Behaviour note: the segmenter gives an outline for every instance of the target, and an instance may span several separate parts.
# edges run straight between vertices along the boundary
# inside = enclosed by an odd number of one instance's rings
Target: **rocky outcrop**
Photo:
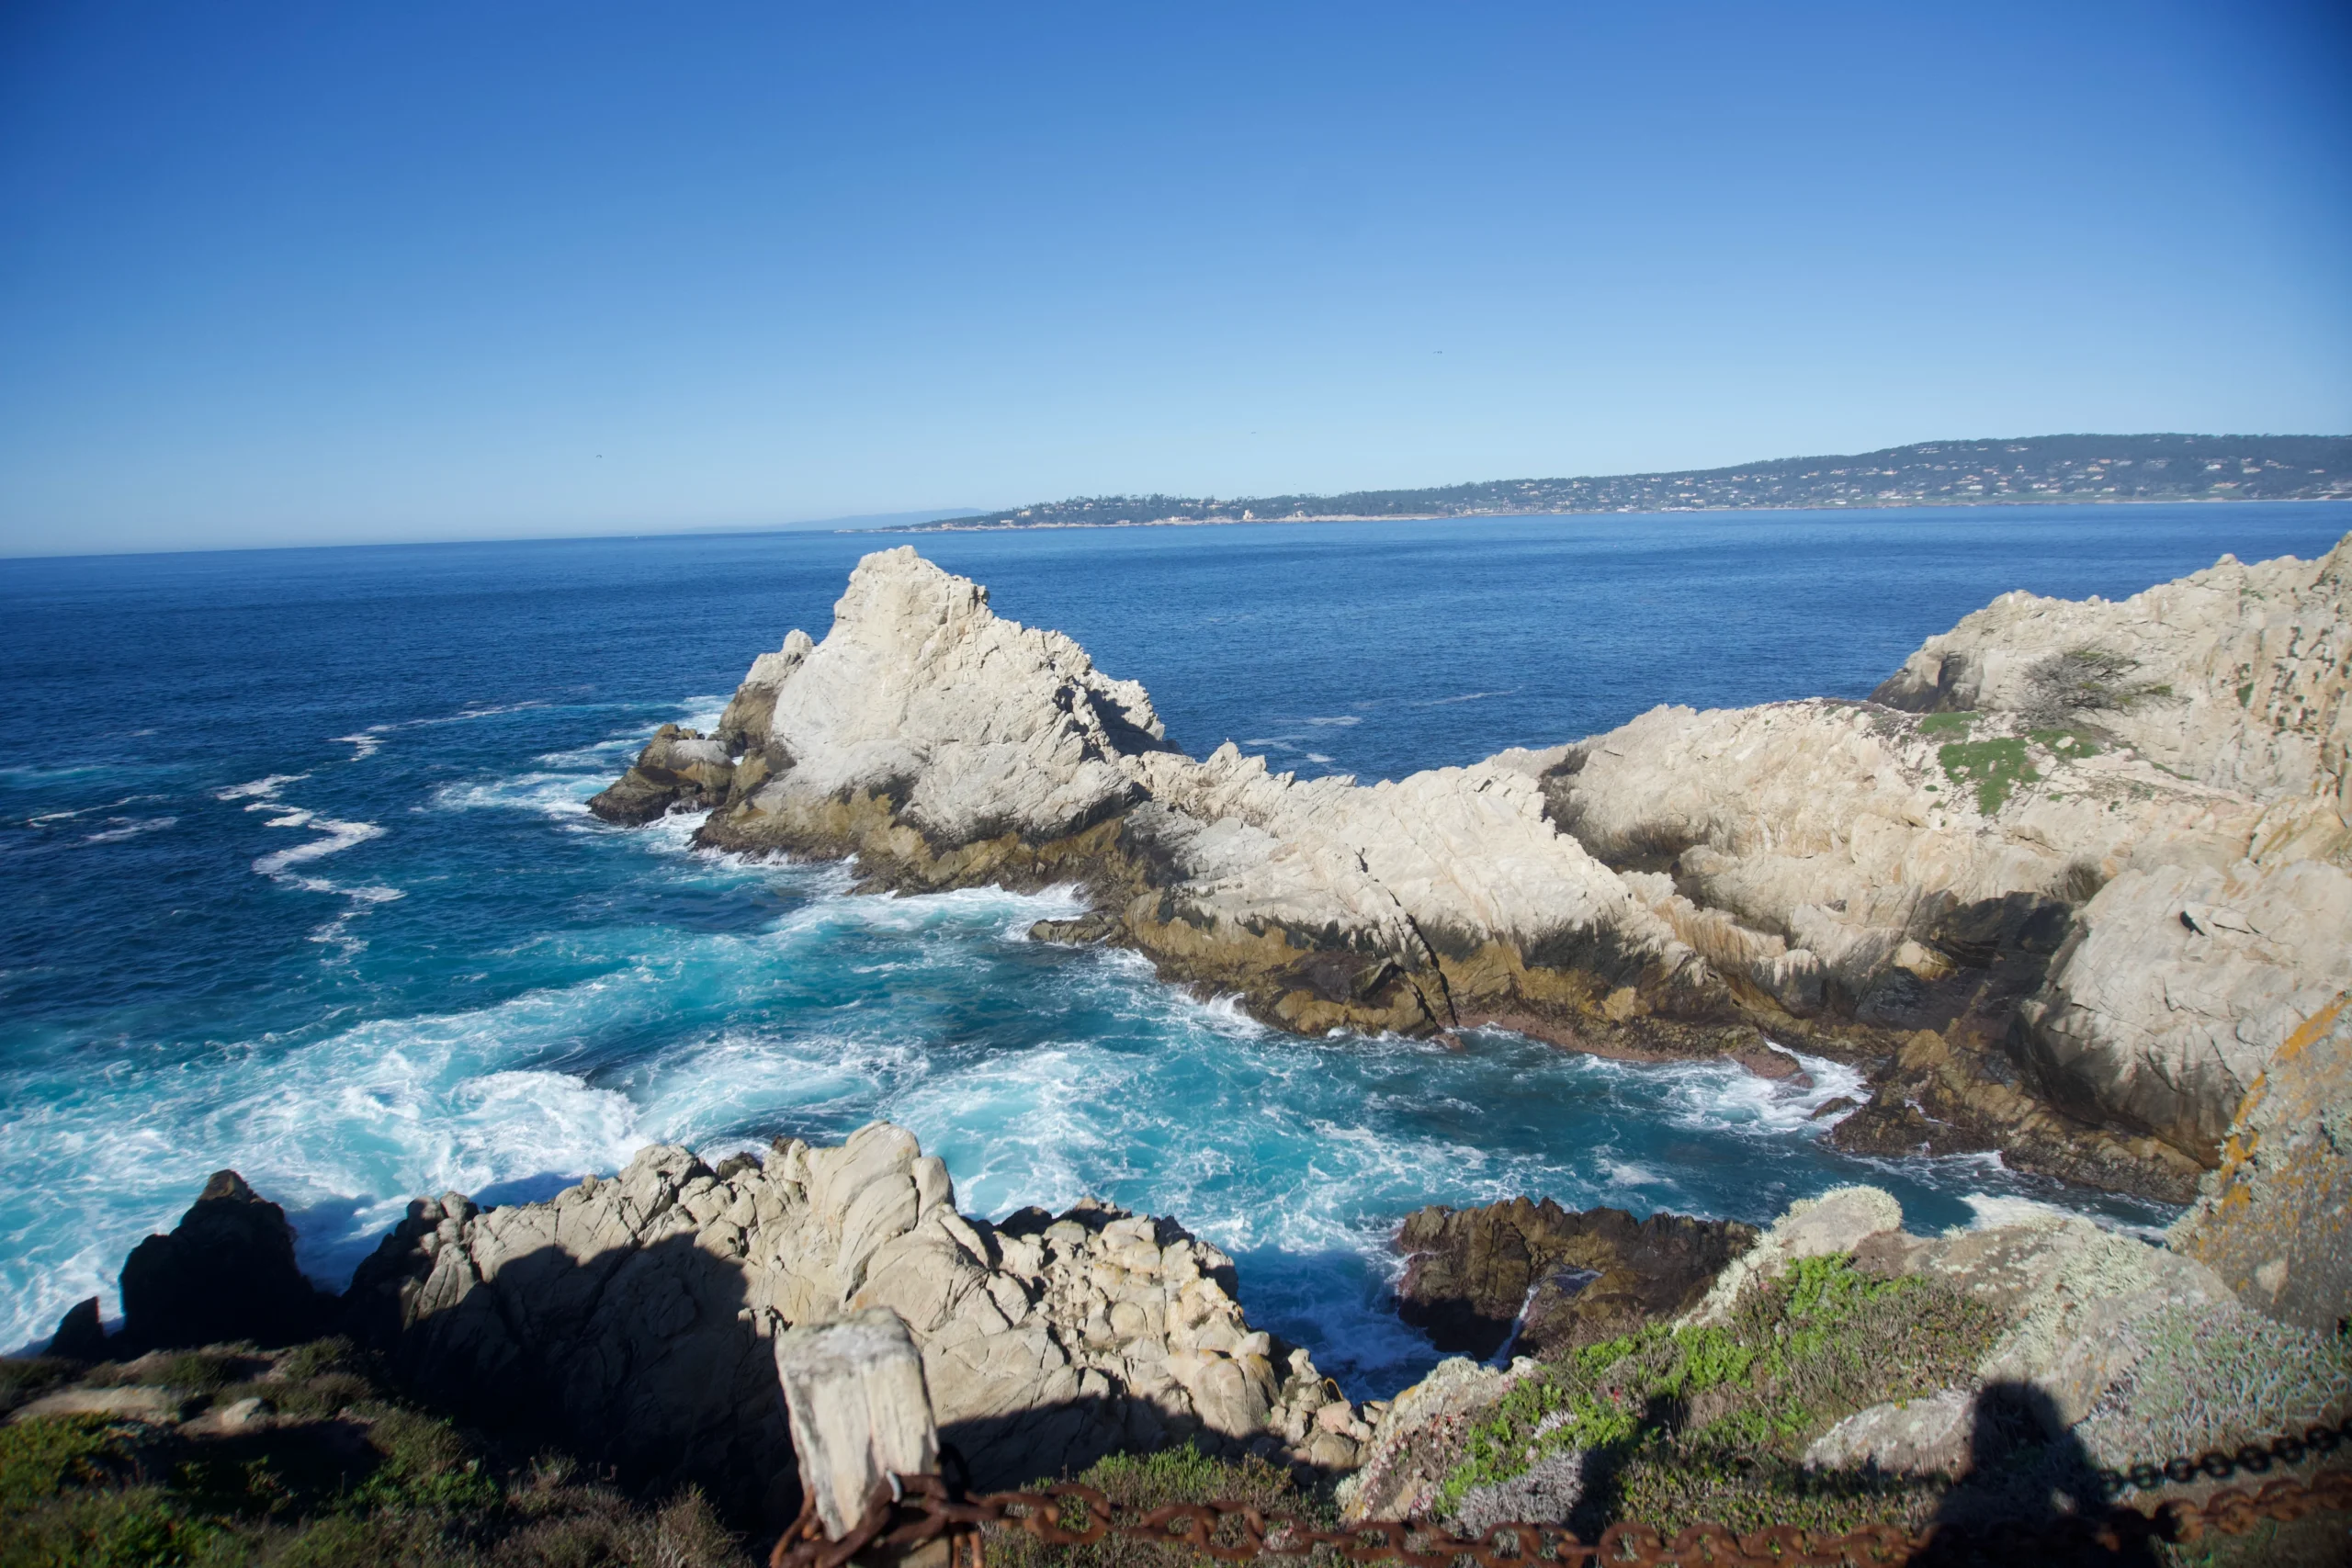
[[[1347,1522],[1422,1516],[1435,1498],[1443,1481],[1466,1452],[1473,1427],[1499,1404],[1514,1385],[1539,1371],[1532,1358],[1517,1358],[1507,1370],[1484,1367],[1464,1357],[1442,1359],[1425,1379],[1397,1394],[1388,1405],[1358,1470],[1337,1487],[1337,1499]]]
[[[1406,1217],[1393,1245],[1409,1259],[1396,1293],[1398,1316],[1425,1331],[1438,1350],[1486,1359],[1514,1353],[1547,1358],[1678,1315],[1693,1306],[1727,1266],[1755,1243],[1757,1233],[1748,1225],[1662,1213],[1638,1222],[1624,1211],[1609,1208],[1568,1213],[1548,1198],[1537,1203],[1522,1198],[1467,1211],[1430,1206]]]
[[[2051,1483],[2079,1484],[2087,1466],[2144,1467],[2340,1421],[2352,1410],[2352,1348],[2333,1330],[2287,1325],[2247,1309],[2213,1271],[2196,1259],[2061,1212],[2019,1201],[1991,1207],[1977,1225],[1927,1237],[1905,1232],[1900,1204],[1877,1188],[1848,1187],[1792,1205],[1672,1327],[1678,1341],[1696,1345],[1721,1332],[1758,1290],[1811,1259],[1834,1258],[1873,1279],[1930,1280],[1991,1314],[1992,1331],[1956,1383],[1857,1410],[1792,1411],[1814,1425],[1792,1434],[1811,1468],[1885,1474],[1973,1473],[1971,1507],[2047,1506]],[[1575,1448],[1497,1451],[1494,1424],[1514,1392],[1554,1375],[1551,1364],[1521,1357],[1504,1369],[1450,1359],[1388,1405],[1358,1470],[1338,1490],[1345,1519],[1398,1519],[1430,1508],[1453,1484],[1464,1521],[1503,1518],[1505,1505],[1574,1506],[1587,1481]],[[2057,1469],[2007,1471],[2018,1452]],[[1697,1404],[1663,1420],[1706,1422]]]
[[[1639,1056],[1758,1044],[1736,997],[1651,907],[1545,818],[1539,757],[1518,753],[1363,788],[1345,778],[1299,782],[1228,746],[1197,762],[1171,749],[1142,688],[1104,676],[1069,638],[1001,620],[988,610],[986,591],[899,548],[861,561],[822,643],[799,635],[754,667],[711,740],[734,759],[723,799],[699,831],[703,842],[732,850],[855,856],[869,885],[920,890],[991,881],[1022,887],[1077,880],[1091,890],[1114,938],[1148,953],[1169,977],[1238,993],[1259,1015],[1296,1029],[1439,1030],[1493,1021]],[[640,813],[702,803],[677,784],[674,739],[656,741],[604,809]],[[1039,934],[1094,939],[1091,928]]]
[[[233,1169],[215,1173],[172,1232],[145,1238],[130,1254],[119,1275],[124,1324],[107,1348],[111,1354],[235,1341],[278,1348],[315,1337],[333,1323],[334,1298],[311,1286],[296,1263],[293,1234],[281,1207],[258,1196]],[[87,1356],[96,1313],[85,1304],[70,1313],[60,1331],[70,1353]]]
[[[618,781],[589,800],[588,808],[602,819],[626,826],[639,826],[676,810],[707,810],[724,801],[732,786],[737,765],[724,742],[695,730],[670,724],[662,726],[631,767]]]
[[[1027,1210],[997,1224],[958,1214],[946,1170],[901,1129],[876,1122],[833,1149],[782,1142],[763,1161],[740,1155],[710,1167],[682,1147],[652,1146],[612,1179],[591,1179],[545,1202],[480,1212],[459,1195],[424,1201],[357,1273],[347,1298],[353,1321],[424,1395],[491,1426],[531,1429],[611,1464],[639,1486],[697,1481],[736,1512],[775,1514],[791,1500],[792,1461],[769,1342],[777,1331],[886,1306],[904,1319],[919,1348],[942,1438],[961,1450],[978,1484],[1012,1486],[1083,1465],[1118,1448],[1157,1446],[1180,1436],[1339,1470],[1370,1431],[1299,1351],[1250,1328],[1235,1299],[1230,1260],[1175,1224],[1086,1202],[1059,1217]]]
[[[1103,675],[1070,639],[995,617],[982,588],[897,548],[862,560],[821,643],[797,633],[754,666],[712,738],[662,736],[599,807],[615,819],[709,805],[701,841],[729,849],[855,857],[872,886],[1082,884],[1097,919],[1038,932],[1049,940],[1114,940],[1148,953],[1165,977],[1238,995],[1255,1015],[1288,1029],[1437,1032],[1492,1023],[1580,1048],[1637,1057],[1759,1051],[1768,1036],[1878,1066],[1887,1087],[1835,1134],[1871,1153],[1999,1148],[2018,1166],[2186,1201],[2247,1087],[2292,1029],[2351,980],[2352,795],[2346,795],[2343,699],[2349,541],[2321,563],[2223,564],[2117,605],[2005,597],[1917,654],[1874,703],[1804,702],[1717,713],[1663,707],[1590,740],[1376,784],[1292,778],[1228,745],[1198,761],[1171,749],[1142,688]]]
[[[2222,563],[2118,604],[2007,595],[1928,643],[1867,704],[1809,702],[1703,713],[1664,707],[1570,749],[1544,778],[1555,819],[1637,887],[1648,887],[1720,971],[1747,977],[1794,1014],[1839,1014],[1908,1039],[1900,1077],[1838,1131],[1839,1141],[1875,1151],[1998,1146],[2041,1169],[2185,1200],[2245,1091],[2283,1040],[2352,979],[2352,801],[2346,779],[2348,540],[2319,562]]]
[[[1856,1252],[1869,1237],[1897,1232],[1903,1221],[1900,1204],[1882,1190],[1865,1185],[1836,1188],[1814,1199],[1796,1201],[1770,1228],[1707,1282],[1699,1301],[1688,1310],[1683,1322],[1693,1326],[1715,1325],[1727,1318],[1741,1295],[1753,1285],[1775,1278],[1796,1260]]]
[[[2224,1141],[2222,1164],[2205,1181],[2196,1204],[2171,1232],[2171,1246],[2215,1270],[2243,1300],[2282,1320],[2341,1335],[2352,1312],[2352,997],[2339,996],[2291,1034],[2256,1080]]]

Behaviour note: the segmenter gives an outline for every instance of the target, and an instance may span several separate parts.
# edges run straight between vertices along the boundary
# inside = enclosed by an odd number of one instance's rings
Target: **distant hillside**
[[[1856,455],[1795,457],[1711,469],[1567,479],[1503,480],[1423,489],[1235,499],[1131,496],[1086,497],[918,525],[914,531],[1068,526],[1111,526],[1261,521],[1730,509],[2352,498],[2352,436],[2068,435],[1927,443]]]

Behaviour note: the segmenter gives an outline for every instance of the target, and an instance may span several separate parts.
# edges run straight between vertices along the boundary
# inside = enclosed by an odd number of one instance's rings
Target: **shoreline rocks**
[[[946,1169],[900,1128],[875,1122],[833,1149],[782,1141],[763,1160],[737,1155],[711,1168],[683,1147],[653,1145],[611,1179],[590,1179],[544,1202],[478,1212],[459,1195],[423,1201],[358,1271],[346,1300],[354,1330],[388,1351],[403,1380],[437,1404],[489,1424],[526,1426],[589,1453],[642,1486],[699,1481],[733,1509],[775,1514],[793,1467],[769,1343],[780,1330],[886,1306],[904,1319],[921,1353],[942,1438],[962,1450],[977,1485],[1015,1487],[1126,1448],[1150,1448],[1188,1436],[1215,1450],[1250,1451],[1334,1470],[1349,1467],[1369,1429],[1300,1350],[1250,1327],[1236,1299],[1230,1260],[1175,1224],[1084,1201],[1059,1217],[1029,1209],[996,1224],[958,1213]]]
[[[698,840],[729,850],[854,858],[869,888],[1083,886],[1096,912],[1036,934],[1135,947],[1170,981],[1236,994],[1255,1017],[1288,1030],[1450,1033],[1484,1023],[1630,1059],[1754,1054],[1767,1038],[1868,1066],[1882,1089],[1834,1134],[1848,1148],[1881,1154],[1998,1148],[2018,1167],[2181,1202],[2191,1197],[2245,1088],[2296,1025],[2352,980],[2352,799],[2342,669],[2352,539],[2320,562],[2223,563],[2113,605],[2007,595],[1928,643],[1870,703],[1812,701],[1706,713],[1663,706],[1600,737],[1372,784],[1279,774],[1228,743],[1198,761],[1172,749],[1143,688],[1103,675],[1070,638],[995,617],[983,589],[899,547],[861,560],[821,642],[797,632],[755,664],[712,738],[665,730],[598,807],[611,819],[708,806]]]
[[[337,1299],[311,1285],[296,1262],[293,1231],[281,1207],[262,1198],[232,1169],[214,1172],[171,1233],[148,1236],[133,1248],[119,1273],[123,1324],[112,1337],[102,1327],[98,1299],[87,1298],[68,1311],[47,1349],[51,1355],[85,1361],[238,1339],[275,1349],[330,1332],[338,1312]]]
[[[1548,1198],[1537,1203],[1523,1198],[1464,1211],[1432,1205],[1406,1217],[1393,1244],[1409,1261],[1396,1295],[1399,1318],[1427,1333],[1437,1350],[1486,1359],[1520,1353],[1547,1358],[1676,1316],[1692,1307],[1719,1274],[1756,1243],[1758,1232],[1736,1222],[1702,1220],[1660,1212],[1641,1222],[1613,1207],[1570,1213]]]

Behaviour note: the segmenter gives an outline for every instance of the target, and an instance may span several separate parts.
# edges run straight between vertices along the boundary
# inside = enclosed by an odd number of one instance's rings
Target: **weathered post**
[[[919,1353],[904,1323],[888,1308],[876,1307],[834,1323],[789,1330],[775,1337],[775,1352],[802,1487],[827,1539],[838,1541],[861,1521],[876,1489],[895,1475],[935,1474],[939,1467],[939,1443]],[[935,1539],[902,1555],[863,1552],[852,1561],[879,1568],[886,1560],[897,1568],[927,1568],[948,1562],[948,1541]]]

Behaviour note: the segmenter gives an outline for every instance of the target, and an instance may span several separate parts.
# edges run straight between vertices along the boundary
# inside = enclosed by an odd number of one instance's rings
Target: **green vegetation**
[[[2058,729],[2043,728],[2030,731],[2030,739],[2065,760],[2075,760],[2097,755],[2100,748],[2091,736],[2078,729]]]
[[[2025,740],[2014,737],[1946,744],[1939,749],[1939,761],[1949,780],[1957,787],[1973,785],[1980,811],[1988,817],[1998,811],[2018,782],[2037,782],[2041,776],[2027,759]]]
[[[1114,1456],[1099,1461],[1071,1479],[1103,1491],[1115,1506],[1138,1513],[1171,1504],[1201,1504],[1222,1499],[1295,1515],[1328,1529],[1336,1524],[1336,1516],[1327,1499],[1299,1491],[1289,1471],[1251,1456],[1236,1463],[1210,1457],[1189,1445],[1141,1456]],[[1091,1546],[1047,1547],[1023,1529],[998,1529],[988,1535],[986,1553],[990,1568],[1198,1568],[1202,1555],[1180,1545],[1162,1546],[1114,1537]],[[1309,1560],[1319,1562],[1334,1554],[1319,1551]],[[1040,1480],[1031,1490],[1053,1483]]]
[[[1974,711],[1931,714],[1921,717],[1917,731],[1923,736],[1951,735],[1965,739],[1979,716]]]
[[[1474,1489],[1511,1479],[1551,1453],[1574,1448],[1586,1453],[1587,1488],[1572,1524],[1589,1537],[1615,1518],[1634,1518],[1668,1532],[1713,1518],[1744,1529],[1779,1522],[1841,1531],[1877,1520],[1915,1522],[1931,1509],[1938,1489],[1925,1481],[1813,1477],[1800,1464],[1804,1445],[1845,1415],[1883,1401],[1926,1395],[1964,1380],[1998,1335],[1998,1316],[1946,1284],[1915,1276],[1872,1280],[1844,1256],[1801,1260],[1779,1280],[1745,1296],[1726,1327],[1650,1329],[1572,1352],[1516,1386],[1471,1432],[1462,1459],[1442,1485],[1435,1511],[1447,1515]]]
[[[748,1568],[748,1557],[701,1495],[689,1490],[662,1507],[647,1507],[606,1485],[582,1482],[567,1461],[548,1458],[520,1471],[503,1466],[451,1424],[398,1402],[350,1343],[336,1338],[274,1357],[231,1347],[89,1371],[68,1362],[0,1361],[0,1396],[13,1405],[63,1382],[164,1384],[209,1399],[215,1410],[260,1398],[273,1414],[252,1426],[209,1434],[101,1415],[22,1420],[0,1427],[0,1568]]]
[[[46,1356],[0,1359],[0,1417],[5,1416],[18,1406],[71,1380],[79,1370],[79,1363]]]

